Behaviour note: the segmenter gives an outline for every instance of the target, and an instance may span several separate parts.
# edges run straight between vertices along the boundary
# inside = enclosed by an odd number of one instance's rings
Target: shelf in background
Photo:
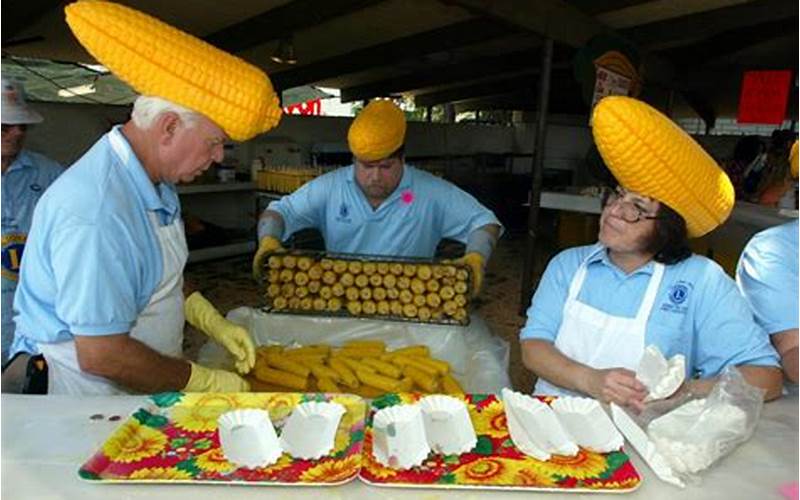
[[[233,182],[229,183],[217,183],[188,185],[181,185],[176,188],[179,195],[190,194],[215,193],[241,191],[252,191],[256,189],[256,184],[252,182]]]
[[[256,246],[255,241],[242,241],[234,243],[192,250],[189,253],[188,263],[200,262],[214,259],[251,253],[255,252]]]

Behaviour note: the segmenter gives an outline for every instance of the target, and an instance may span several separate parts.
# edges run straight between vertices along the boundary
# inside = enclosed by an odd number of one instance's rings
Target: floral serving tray
[[[186,393],[174,392],[153,395],[147,406],[138,410],[113,433],[103,445],[78,471],[82,479],[103,482],[228,483],[259,485],[337,485],[355,479],[362,464],[366,403],[359,396],[335,394],[266,393]],[[278,433],[296,405],[306,401],[329,401],[342,404],[347,411],[342,417],[336,434],[334,448],[329,455],[317,460],[294,459],[285,452],[275,464],[260,468],[239,468],[225,459],[220,446],[217,430],[217,419],[221,414],[234,409],[251,408],[268,410]]]
[[[506,425],[506,417],[502,401],[494,395],[469,394],[460,397],[466,402],[478,439],[475,449],[461,455],[442,455],[432,454],[419,466],[406,470],[397,470],[385,467],[376,461],[372,453],[372,417],[375,410],[395,405],[413,403],[425,395],[416,394],[388,394],[373,401],[373,407],[367,422],[363,464],[359,478],[370,485],[400,487],[506,489],[570,492],[629,492],[638,488],[642,479],[630,460],[623,450],[600,454],[581,448],[575,457],[554,455],[549,461],[540,461],[523,454],[513,444]],[[539,398],[548,403],[554,398]]]

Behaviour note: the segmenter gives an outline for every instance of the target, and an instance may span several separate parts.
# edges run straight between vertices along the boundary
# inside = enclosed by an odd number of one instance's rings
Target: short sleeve
[[[481,227],[490,224],[494,224],[503,227],[494,213],[483,205],[471,195],[454,185],[442,183],[441,189],[447,190],[441,199],[443,216],[442,221],[442,237],[456,240],[465,243],[472,232]]]
[[[56,294],[54,304],[56,314],[68,327],[71,333],[79,335],[105,335],[130,331],[138,317],[137,292],[141,287],[141,279],[137,271],[141,266],[136,265],[136,246],[128,244],[124,229],[92,224],[67,225],[56,231],[50,248]]]
[[[706,272],[706,284],[697,305],[698,309],[695,315],[695,332],[696,352],[694,372],[702,378],[718,375],[724,367],[743,365],[779,366],[779,359],[765,331],[755,322],[747,304],[737,289],[735,283],[719,268],[715,266]]]
[[[792,329],[798,328],[798,302],[797,287],[798,277],[793,275],[788,259],[797,259],[797,255],[784,255],[783,247],[786,243],[779,240],[756,236],[746,247],[741,255],[736,274],[737,283],[745,299],[752,310],[756,321],[770,334]]]
[[[527,312],[527,318],[526,323],[520,333],[520,340],[526,340],[539,339],[554,342],[562,322],[564,305],[568,294],[569,286],[576,271],[578,262],[565,251],[554,257],[548,265],[540,281]]]
[[[327,178],[324,176],[307,183],[293,193],[271,203],[267,209],[277,212],[282,216],[284,223],[284,232],[281,240],[286,240],[297,231],[308,228],[321,228],[324,218],[324,208],[330,183]]]

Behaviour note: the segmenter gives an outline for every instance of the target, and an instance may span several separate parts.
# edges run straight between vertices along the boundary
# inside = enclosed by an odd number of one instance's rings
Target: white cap
[[[39,123],[43,121],[43,117],[37,112],[29,108],[25,100],[22,87],[19,83],[2,78],[2,93],[1,97],[2,109],[0,113],[1,123],[10,125]]]

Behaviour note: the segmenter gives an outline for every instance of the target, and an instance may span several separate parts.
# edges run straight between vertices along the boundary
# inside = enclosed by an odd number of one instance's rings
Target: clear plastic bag
[[[382,340],[390,350],[417,344],[429,346],[431,356],[446,361],[450,364],[455,376],[465,390],[472,393],[499,393],[502,388],[511,386],[508,371],[510,349],[508,342],[492,335],[485,322],[478,315],[473,315],[468,326],[436,325],[365,319],[291,315],[268,313],[250,307],[241,307],[228,312],[227,319],[248,328],[257,345],[271,345],[296,346],[322,343],[336,346],[352,340]],[[198,360],[203,365],[214,367],[232,369],[233,361],[229,354],[215,342],[209,342],[200,349]]]
[[[650,404],[635,420],[646,431],[648,438],[676,475],[686,482],[699,482],[698,473],[715,464],[752,436],[763,407],[764,390],[748,384],[737,368],[728,366],[722,373],[719,380],[707,397],[703,398],[685,392],[670,400]]]

